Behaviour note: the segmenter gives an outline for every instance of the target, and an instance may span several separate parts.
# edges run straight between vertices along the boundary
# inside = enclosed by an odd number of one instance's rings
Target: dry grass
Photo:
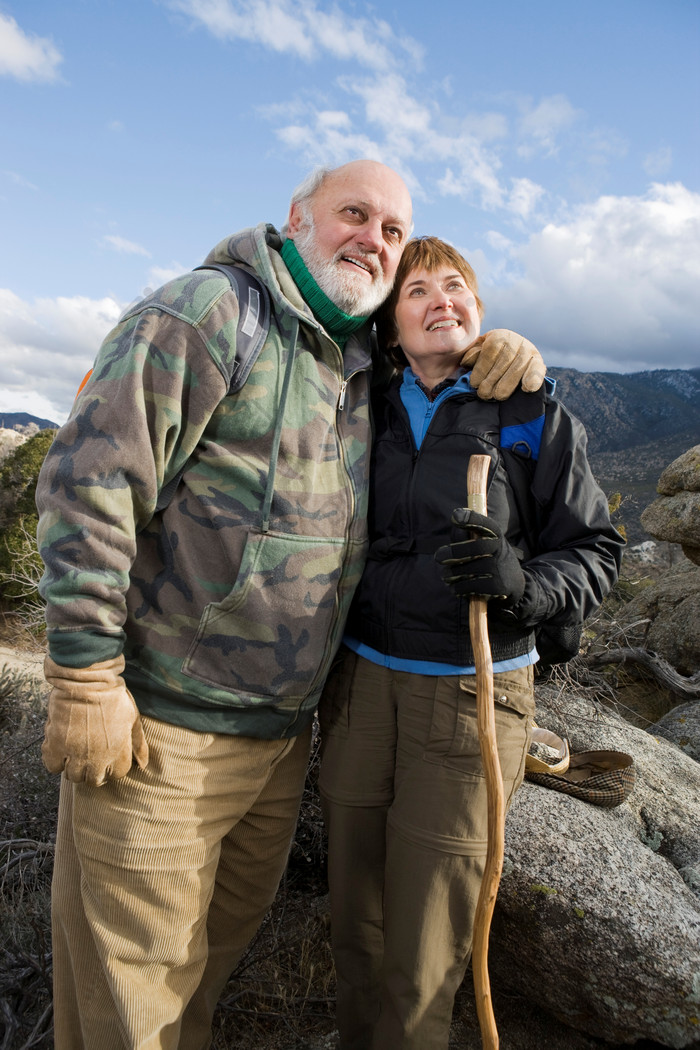
[[[40,743],[43,735],[44,705],[43,691],[32,676],[0,666],[0,742],[2,761],[0,784],[0,998],[0,1050],[23,1050],[52,1047],[51,1020],[50,882],[53,858],[55,814],[58,790],[57,779],[46,773],[40,760]]]
[[[44,690],[31,675],[0,665],[0,951],[0,1050],[49,1050],[52,1044],[50,917],[50,884],[54,850],[58,779],[45,772],[40,755],[45,709]],[[271,911],[228,984],[215,1016],[213,1050],[280,1050],[329,1047],[334,1025],[334,974],[329,942],[325,877],[325,839],[317,792],[318,745],[316,741],[307,779],[298,831],[285,878]]]

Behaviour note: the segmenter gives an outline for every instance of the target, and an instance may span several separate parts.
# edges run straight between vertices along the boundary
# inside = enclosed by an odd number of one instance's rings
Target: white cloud
[[[147,249],[135,242],[126,239],[118,235],[105,235],[102,242],[120,253],[142,255],[150,258],[151,254]]]
[[[58,67],[63,60],[62,55],[50,40],[23,31],[12,16],[0,14],[0,75],[10,76],[22,81],[52,81],[58,78]]]
[[[473,199],[485,208],[506,207],[521,213],[524,206],[523,193],[512,195],[500,184],[498,173],[501,163],[496,151],[486,147],[479,137],[482,132],[488,141],[505,135],[505,121],[490,113],[487,120],[471,119],[469,115],[458,122],[443,115],[437,104],[415,99],[402,76],[395,73],[385,73],[363,78],[345,76],[338,79],[338,86],[353,98],[361,101],[363,112],[353,112],[352,101],[349,110],[318,110],[311,104],[295,106],[293,122],[276,130],[277,137],[291,149],[303,154],[308,162],[338,164],[359,155],[383,161],[397,170],[404,178],[415,198],[426,198],[432,191],[442,195]],[[432,171],[430,188],[418,178],[415,167],[429,164]],[[266,111],[274,119],[285,114]]]
[[[79,383],[92,364],[101,342],[117,321],[124,305],[109,296],[96,301],[80,296],[25,301],[7,289],[0,289],[0,388],[3,392],[2,404],[4,411],[24,411],[29,400],[48,405],[52,409],[35,413],[62,423],[69,410]]]
[[[580,114],[563,95],[556,95],[543,98],[534,106],[530,100],[521,101],[522,113],[519,122],[519,133],[522,140],[518,150],[520,156],[529,156],[535,152],[543,152],[547,155],[553,155],[557,150],[557,140],[562,131],[572,126]]]
[[[533,212],[537,203],[545,193],[544,189],[527,178],[513,178],[512,183],[512,188],[508,196],[507,208],[516,215],[523,219],[529,218]]]
[[[396,35],[386,21],[373,18],[363,18],[345,13],[336,7],[326,11],[313,0],[166,0],[168,7],[190,17],[221,39],[237,39],[259,44],[278,52],[288,52],[310,61],[322,55],[329,55],[337,59],[355,61],[364,66],[378,69],[395,67],[398,50],[416,62],[420,61],[421,47],[416,41],[405,35]]]
[[[405,179],[415,199],[458,198],[461,203],[487,211],[503,211],[506,221],[531,225],[561,205],[543,177],[538,181],[519,175],[517,165],[538,154],[544,156],[551,169],[562,142],[569,144],[575,129],[575,150],[589,197],[591,168],[598,169],[624,146],[607,132],[585,128],[583,116],[563,95],[544,97],[538,101],[512,94],[499,97],[504,111],[460,109],[452,101],[443,109],[440,84],[435,85],[435,94],[418,92],[405,76],[391,69],[362,77],[344,74],[336,79],[334,87],[345,93],[347,105],[322,108],[301,96],[288,100],[286,107],[266,107],[262,114],[278,125],[276,135],[285,146],[304,157],[306,162],[337,164],[361,155],[380,160],[395,168]]]
[[[323,114],[312,114],[305,123],[294,123],[277,130],[277,136],[286,146],[298,153],[303,154],[308,164],[339,164],[358,156],[381,160],[386,160],[378,143],[364,133],[350,131],[350,123],[328,123],[323,121]]]
[[[583,370],[630,371],[652,367],[695,368],[700,358],[700,301],[696,292],[700,284],[700,194],[677,184],[654,184],[646,195],[637,197],[602,196],[596,202],[578,207],[567,221],[548,224],[521,246],[510,246],[510,263],[519,267],[519,274],[510,284],[485,290],[489,324],[517,328],[538,344],[552,364],[567,364]]]
[[[670,169],[672,165],[672,152],[670,147],[666,146],[660,148],[656,151],[647,155],[644,159],[642,165],[644,170],[650,177],[657,178],[667,173]]]
[[[60,425],[67,419],[67,412],[57,409],[56,405],[47,398],[32,391],[20,391],[0,388],[0,428],[3,424],[2,413],[27,413]]]

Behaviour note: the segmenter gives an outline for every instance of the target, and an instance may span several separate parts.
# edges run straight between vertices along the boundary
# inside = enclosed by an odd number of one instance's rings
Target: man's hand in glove
[[[457,508],[453,512],[451,521],[454,525],[471,533],[473,538],[461,540],[442,547],[436,551],[435,558],[443,567],[442,579],[458,594],[490,599],[495,598],[506,601],[509,606],[515,605],[523,595],[525,587],[525,577],[515,550],[507,541],[495,520],[466,508]]]
[[[477,389],[478,396],[485,400],[491,399],[504,400],[522,384],[523,391],[532,392],[538,390],[544,381],[546,366],[537,348],[528,340],[516,333],[505,329],[494,329],[477,338],[466,351],[461,362],[463,367],[472,369],[470,384]]]
[[[100,786],[108,779],[120,779],[128,773],[134,759],[142,769],[148,764],[148,748],[137,707],[120,674],[124,668],[124,656],[82,668],[62,667],[47,656],[44,667],[46,680],[52,687],[48,703],[48,715],[42,752],[45,767],[52,773],[64,772],[68,780]]]

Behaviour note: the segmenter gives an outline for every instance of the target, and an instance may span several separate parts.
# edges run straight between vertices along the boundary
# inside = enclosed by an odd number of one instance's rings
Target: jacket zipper
[[[350,546],[350,539],[351,527],[354,523],[357,512],[357,501],[354,478],[348,467],[345,448],[341,435],[338,428],[337,433],[337,439],[344,472],[350,483],[351,503],[349,510],[348,530],[345,539],[345,552],[340,571],[339,584],[344,580]],[[337,412],[343,411],[345,403],[348,384],[351,379],[367,370],[363,369],[357,369],[341,382],[337,406]],[[339,587],[337,587],[334,599],[334,614],[329,631],[328,640],[333,636],[337,626],[339,617]],[[327,657],[323,661],[310,685],[308,693],[312,693],[320,678],[327,675],[330,662]]]

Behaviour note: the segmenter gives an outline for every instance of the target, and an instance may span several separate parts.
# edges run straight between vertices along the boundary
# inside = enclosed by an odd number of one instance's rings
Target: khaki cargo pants
[[[471,950],[473,920],[487,849],[487,805],[476,722],[474,677],[431,677],[387,670],[344,650],[329,679],[321,702],[322,754],[320,788],[329,837],[329,881],[331,897],[331,936],[337,975],[337,1016],[343,1050],[446,1050],[455,993],[464,976]],[[534,707],[533,668],[494,675],[498,745],[507,805],[522,781]]]
[[[54,1029],[56,1050],[203,1050],[210,1045],[212,1016],[221,990],[271,904],[285,866],[297,816],[308,761],[310,730],[291,740],[274,741],[196,732],[144,717],[144,730],[150,747],[149,767],[97,788],[62,781],[53,890]]]

